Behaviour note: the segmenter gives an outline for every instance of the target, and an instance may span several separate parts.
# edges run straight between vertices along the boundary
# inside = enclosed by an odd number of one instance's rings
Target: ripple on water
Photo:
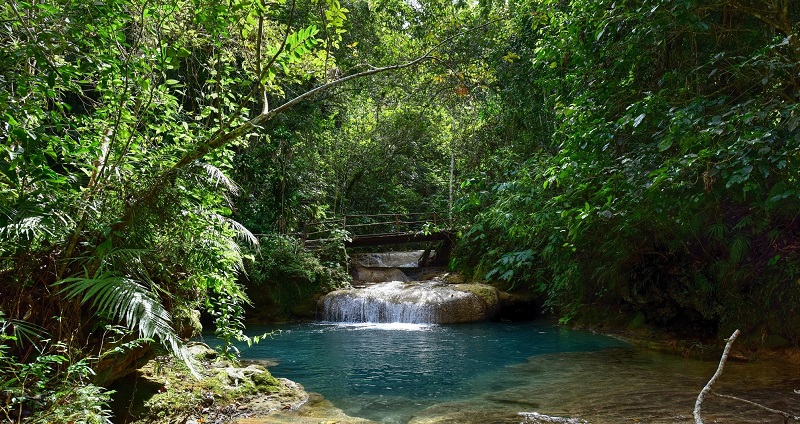
[[[537,412],[551,416],[580,418],[595,424],[614,423],[692,423],[691,414],[697,394],[717,368],[714,361],[699,361],[633,348],[613,339],[538,323],[520,324],[480,323],[465,325],[440,326],[397,324],[307,324],[284,327],[283,335],[242,352],[245,358],[277,358],[280,364],[270,370],[277,376],[296,380],[311,391],[319,392],[350,416],[358,416],[385,423],[521,423],[520,412]],[[800,396],[792,391],[800,388],[800,369],[796,366],[764,361],[759,363],[729,363],[717,385],[718,392],[743,397],[800,416]],[[730,400],[709,396],[704,407],[706,422],[740,424],[784,422],[781,418]],[[253,327],[253,334],[265,331]]]
[[[630,423],[693,423],[692,412],[697,394],[715,370],[716,363],[686,359],[660,353],[630,349],[614,349],[603,351],[544,355],[533,358],[524,364],[510,366],[492,377],[484,376],[479,378],[492,378],[492,387],[501,389],[460,401],[436,404],[417,413],[410,422],[415,424],[456,422],[460,423],[521,422],[518,416],[514,422],[513,415],[521,411],[535,411],[553,416],[581,418],[593,424]],[[793,390],[797,383],[798,366],[765,362],[753,364],[729,363],[716,387],[717,392],[732,394],[795,414],[800,414],[800,397]],[[704,403],[703,414],[707,423],[753,424],[758,423],[783,423],[783,418],[738,402],[711,396]],[[486,384],[475,380],[476,385]]]

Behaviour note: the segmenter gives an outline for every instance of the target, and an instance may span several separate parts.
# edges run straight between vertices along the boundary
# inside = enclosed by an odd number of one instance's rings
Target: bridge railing
[[[303,243],[308,246],[318,245],[335,240],[345,233],[354,238],[359,237],[368,237],[394,236],[401,234],[410,234],[449,229],[449,221],[436,212],[421,213],[354,215],[346,215],[337,219],[327,220],[305,224],[301,236]]]

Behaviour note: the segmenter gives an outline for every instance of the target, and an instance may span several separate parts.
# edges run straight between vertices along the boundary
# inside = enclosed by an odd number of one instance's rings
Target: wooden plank
[[[393,234],[356,236],[349,242],[345,242],[345,247],[358,247],[375,246],[387,244],[397,244],[417,242],[450,240],[452,235],[447,232],[436,232],[438,233],[423,234],[409,233]]]

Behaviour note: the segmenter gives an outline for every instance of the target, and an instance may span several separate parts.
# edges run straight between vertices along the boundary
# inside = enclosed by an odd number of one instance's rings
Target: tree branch
[[[727,341],[727,342],[720,360],[719,365],[715,373],[698,395],[695,405],[693,413],[695,424],[704,424],[701,415],[701,407],[706,395],[709,393],[713,385],[722,373],[732,345],[741,332],[737,329]]]
[[[301,94],[272,110],[265,110],[257,116],[224,134],[215,134],[207,141],[201,144],[194,150],[189,152],[170,169],[167,173],[180,169],[201,158],[210,152],[246,134],[252,130],[259,127],[276,116],[290,109],[295,105],[308,98],[351,80],[386,72],[399,70],[415,66],[428,59],[435,59],[431,54],[458,36],[486,27],[505,18],[501,18],[465,30],[452,35],[437,44],[415,59],[405,63],[370,69],[350,75],[328,82]],[[273,57],[263,70],[264,73],[277,57]]]
[[[783,411],[778,410],[770,408],[764,405],[745,399],[729,395],[720,394],[716,393],[711,393],[714,395],[723,398],[739,401],[775,414],[781,415],[788,419],[792,419],[796,421],[800,421],[800,416],[795,416]]]
[[[273,65],[285,48],[288,38],[291,34],[291,26],[293,22],[296,5],[296,0],[292,0],[285,32],[280,45],[275,53],[265,65],[260,65],[261,53],[261,46],[262,40],[258,40],[257,53],[257,80],[250,91],[239,104],[236,111],[231,115],[227,122],[214,132],[210,139],[214,139],[224,135],[225,130],[230,126],[246,105],[259,89],[262,89],[265,103],[262,114],[268,112],[268,105],[266,102],[266,89],[261,82],[268,71]],[[263,14],[261,14],[259,24],[259,36],[261,35],[263,22]]]
[[[186,168],[209,153],[241,137],[258,128],[278,115],[287,111],[297,104],[315,95],[352,80],[386,72],[399,70],[416,66],[428,59],[434,59],[433,52],[457,37],[488,26],[505,19],[504,17],[458,32],[438,43],[416,58],[405,63],[370,69],[343,77],[323,84],[299,95],[272,110],[265,109],[255,117],[225,133],[223,129],[219,129],[206,141],[198,144],[195,149],[188,152],[176,163],[160,175],[146,190],[141,193],[133,203],[127,207],[117,226],[116,231],[128,225],[141,204],[145,204],[159,193],[167,186],[171,185],[182,169]],[[272,65],[277,58],[276,54],[262,70],[262,74]],[[245,99],[249,98],[255,93],[251,91]],[[246,100],[241,103],[242,107]]]
[[[188,153],[172,167],[171,171],[180,169],[203,157],[210,152],[238,138],[259,127],[279,114],[283,113],[302,101],[326,90],[354,79],[361,78],[385,72],[398,70],[414,66],[427,59],[433,58],[426,54],[406,63],[368,70],[344,77],[319,86],[303,93],[290,100],[276,108],[261,114],[235,128],[229,132],[203,143],[194,150]]]

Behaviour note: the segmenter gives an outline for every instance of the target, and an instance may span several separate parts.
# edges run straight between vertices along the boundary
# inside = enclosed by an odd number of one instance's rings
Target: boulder
[[[321,298],[320,305],[325,320],[334,322],[417,323],[429,323],[440,324],[470,322],[492,319],[497,310],[499,296],[497,290],[492,286],[480,284],[451,285],[429,281],[425,282],[410,282],[392,281],[361,289],[338,290]]]

